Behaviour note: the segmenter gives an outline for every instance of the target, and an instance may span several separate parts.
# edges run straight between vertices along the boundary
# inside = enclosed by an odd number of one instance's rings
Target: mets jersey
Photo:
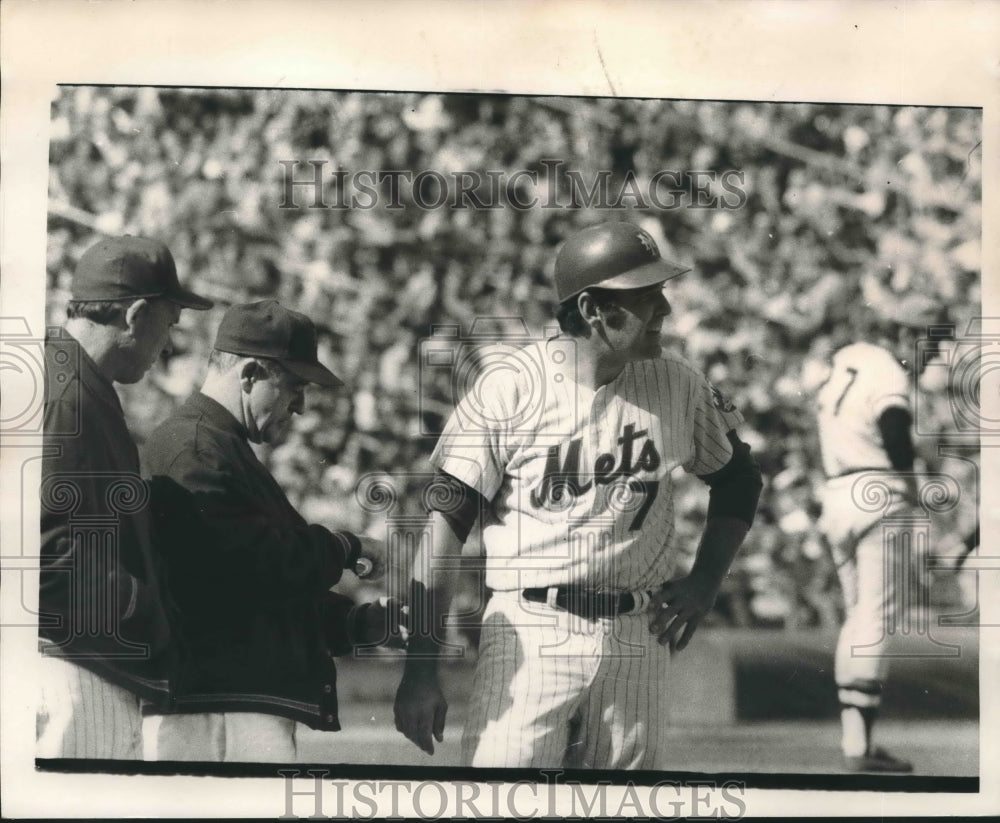
[[[824,471],[829,478],[864,469],[892,469],[877,422],[887,408],[895,406],[910,410],[910,378],[895,357],[886,349],[867,343],[855,343],[837,351],[833,358],[829,377],[819,390],[817,419]]]
[[[678,467],[697,475],[713,474],[727,464],[733,453],[727,436],[743,419],[692,366],[675,354],[664,352],[660,358],[628,363],[613,381],[592,390],[573,380],[573,340],[559,337],[529,345],[510,356],[505,368],[486,369],[474,387],[456,406],[431,458],[433,465],[477,490],[491,504],[482,524],[488,587],[499,591],[573,584],[616,591],[641,591],[668,580],[673,570],[674,503],[671,473]]]

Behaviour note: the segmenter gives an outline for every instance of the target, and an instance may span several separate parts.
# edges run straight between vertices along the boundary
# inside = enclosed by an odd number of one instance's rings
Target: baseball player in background
[[[851,771],[910,772],[913,765],[872,744],[872,732],[888,673],[890,630],[898,613],[902,551],[890,551],[883,544],[882,517],[897,517],[917,504],[914,464],[916,453],[912,437],[911,373],[927,363],[913,364],[917,334],[935,319],[935,306],[917,299],[890,308],[893,319],[880,322],[877,343],[857,342],[835,351],[828,378],[818,391],[817,416],[823,466],[827,480],[822,496],[823,511],[819,525],[831,549],[845,599],[846,617],[836,646],[835,673],[842,718],[842,751],[846,768]],[[867,471],[885,485],[892,497],[884,511],[872,512],[859,504],[857,483],[864,483]],[[924,557],[914,557],[914,563],[924,563]]]
[[[633,224],[615,221],[579,231],[565,242],[554,263],[560,335],[521,348],[504,367],[490,368],[458,404],[431,458],[442,494],[429,494],[431,541],[422,545],[414,564],[409,651],[395,703],[396,727],[429,754],[443,737],[447,705],[440,686],[437,661],[452,580],[436,561],[455,557],[478,521],[486,557],[486,584],[492,593],[484,615],[477,667],[462,745],[465,763],[478,767],[655,768],[660,760],[668,701],[671,652],[684,648],[706,614],[753,519],[761,487],[759,468],[734,430],[742,418],[689,363],[661,349],[661,326],[671,310],[662,284],[688,270],[663,260],[651,235]],[[678,467],[700,476],[710,487],[707,523],[690,574],[675,579],[674,522],[671,472]]]
[[[39,595],[40,699],[37,720],[39,758],[142,758],[140,696],[155,703],[166,701],[176,649],[169,619],[170,609],[153,549],[148,490],[139,478],[139,460],[113,383],[137,383],[170,344],[170,327],[178,321],[183,307],[207,310],[213,303],[180,287],[172,254],[162,242],[126,236],[102,240],[84,253],[75,271],[64,329],[46,339],[46,392],[43,423],[45,450],[42,467],[40,591]]]

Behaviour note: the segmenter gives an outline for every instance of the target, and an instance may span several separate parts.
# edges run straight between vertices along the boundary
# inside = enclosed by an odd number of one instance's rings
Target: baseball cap
[[[116,301],[132,299],[163,297],[183,307],[205,311],[213,306],[213,302],[181,287],[178,278],[174,260],[167,246],[160,241],[129,235],[102,239],[82,255],[75,272],[71,290],[71,299],[77,301]]]
[[[591,287],[610,289],[630,289],[641,288],[663,282],[691,270],[663,259],[650,233],[629,222],[608,222],[584,229],[569,237],[558,252],[555,263],[554,279],[558,302],[562,302]]]
[[[305,315],[283,307],[275,300],[271,299],[246,304],[234,305],[227,310],[220,324],[214,346],[216,350],[247,356],[253,356],[277,360],[293,374],[310,382],[327,387],[337,387],[345,384],[317,360],[317,334],[313,322]]]

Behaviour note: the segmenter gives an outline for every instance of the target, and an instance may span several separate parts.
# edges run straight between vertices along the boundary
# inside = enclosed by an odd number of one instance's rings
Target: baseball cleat
[[[844,763],[847,770],[854,772],[894,772],[907,773],[913,770],[912,763],[895,757],[879,746],[863,756],[850,756],[844,755]]]

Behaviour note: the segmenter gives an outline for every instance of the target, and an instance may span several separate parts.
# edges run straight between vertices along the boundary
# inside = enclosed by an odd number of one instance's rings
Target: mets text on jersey
[[[576,499],[595,486],[612,484],[623,478],[631,478],[641,472],[654,472],[660,467],[661,457],[647,429],[636,431],[636,425],[631,423],[624,426],[624,432],[616,441],[621,448],[618,454],[606,452],[598,455],[594,460],[592,473],[580,474],[580,454],[583,441],[581,437],[574,438],[566,445],[549,446],[543,478],[529,495],[534,508],[562,508],[565,494]],[[640,529],[645,516],[655,499],[659,483],[655,481],[645,483],[632,479],[628,485],[635,491],[645,491],[644,502],[632,523],[630,530]],[[634,447],[640,440],[642,444],[633,464]]]

